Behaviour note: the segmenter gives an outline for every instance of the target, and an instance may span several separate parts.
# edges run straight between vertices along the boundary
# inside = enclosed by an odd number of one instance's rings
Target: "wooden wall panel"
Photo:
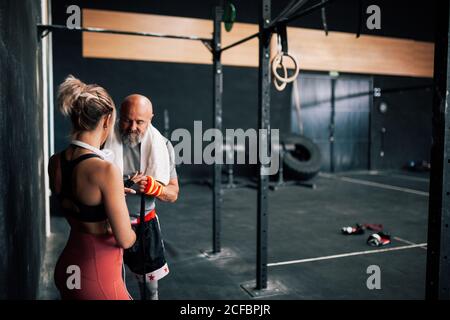
[[[343,72],[376,74],[427,77],[433,77],[434,45],[430,43],[404,39],[398,39],[375,36],[362,36],[358,38],[353,34],[338,32],[330,32],[327,38],[321,30],[316,30],[296,28],[288,28],[289,48],[293,55],[297,56],[303,69],[326,71],[333,70]]]
[[[327,38],[323,31],[299,28],[288,28],[289,44],[290,51],[300,60],[301,70],[333,71],[370,74],[378,74],[425,77],[432,77],[433,73],[434,44],[410,40],[373,36],[362,36],[357,40],[354,34],[331,32]],[[83,32],[83,56],[87,58],[101,58],[185,63],[204,64],[211,64],[211,54],[200,41],[168,39],[121,35],[113,35]],[[129,31],[140,31],[179,35],[194,35],[207,38],[212,36],[212,20],[188,18],[87,9],[83,9],[83,26]],[[223,63],[227,65],[253,67],[258,67],[258,40],[254,39],[223,53]],[[236,23],[231,33],[223,31],[223,47],[258,31],[256,24]]]

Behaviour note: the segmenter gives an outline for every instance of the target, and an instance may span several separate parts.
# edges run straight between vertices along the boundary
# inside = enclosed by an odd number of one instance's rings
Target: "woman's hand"
[[[110,224],[109,223],[108,219],[106,222],[105,220],[105,228],[106,234],[111,235],[113,235],[113,232]]]
[[[144,174],[140,172],[136,172],[133,176],[128,179],[132,181],[133,181],[134,184],[139,184],[139,190],[142,192],[141,190],[145,189],[147,178]],[[126,197],[127,193],[136,194],[136,190],[133,190],[135,189],[124,187]],[[145,183],[144,187],[142,187],[142,183],[144,182]]]
[[[125,197],[128,193],[135,194],[136,194],[136,191],[130,188],[125,187],[124,189],[125,195]]]

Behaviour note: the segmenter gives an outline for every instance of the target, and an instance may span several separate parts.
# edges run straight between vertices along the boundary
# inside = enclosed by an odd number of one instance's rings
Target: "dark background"
[[[45,233],[44,228],[44,177],[46,173],[43,162],[42,108],[39,84],[42,83],[38,62],[40,58],[36,33],[36,25],[40,18],[40,2],[29,0],[20,1],[2,0],[0,4],[0,144],[1,151],[0,167],[0,299],[32,299],[36,297],[40,268],[44,252]]]
[[[0,269],[0,299],[35,298],[44,248],[44,182],[42,119],[39,56],[36,26],[40,19],[40,2],[29,0],[1,0],[0,5],[0,141],[2,156],[0,160]],[[81,58],[81,34],[74,32],[54,32],[54,89],[70,73],[87,82],[96,82],[107,88],[117,103],[131,92],[139,92],[152,98],[156,111],[155,126],[163,128],[163,109],[170,113],[170,128],[192,128],[194,120],[202,120],[204,129],[211,125],[212,66],[200,65]],[[370,106],[369,139],[370,150],[369,161],[371,169],[397,169],[409,160],[428,159],[431,136],[431,90],[394,92],[373,100]],[[377,31],[361,30],[365,34],[433,41],[433,2],[384,1],[364,1],[364,6],[377,3],[382,9],[382,29]],[[257,128],[257,68],[228,67],[224,67],[224,128]],[[180,0],[150,1],[97,0],[93,1],[57,0],[52,3],[53,23],[65,24],[67,5],[78,4],[82,7],[202,18],[210,20],[215,1],[184,1]],[[327,9],[329,30],[356,32],[356,1],[337,1]],[[271,109],[272,127],[279,128],[282,134],[291,133],[291,91],[287,90],[282,93],[273,92]],[[387,88],[407,87],[432,83],[431,79],[369,75],[374,87]],[[238,21],[254,23],[258,21],[258,1],[234,0],[238,11]],[[55,109],[55,148],[58,152],[66,146],[69,125]],[[210,172],[206,166],[184,166],[178,169],[182,177],[203,176]],[[320,13],[316,12],[294,24],[300,27],[321,29]],[[385,157],[379,157],[380,143],[379,131],[384,126],[387,130],[384,149]],[[273,1],[273,16],[286,5],[288,0]],[[389,112],[383,115],[376,111],[381,100],[388,103]]]
[[[211,126],[212,108],[212,66],[206,65],[82,58],[81,33],[54,32],[54,89],[70,73],[87,82],[96,82],[108,89],[118,106],[125,96],[133,92],[141,93],[151,98],[155,109],[154,125],[163,130],[163,114],[166,109],[170,117],[170,131],[180,127],[192,130],[194,120],[202,120],[204,130]],[[370,109],[367,135],[363,138],[368,140],[366,159],[360,159],[354,163],[367,163],[366,169],[398,169],[411,160],[428,160],[431,141],[431,91],[415,90],[404,93],[399,92],[387,94],[375,99],[369,94]],[[425,5],[416,1],[363,1],[363,9],[372,4],[380,5],[382,16],[382,30],[369,30],[363,27],[361,33],[392,37],[413,39],[433,42],[433,1]],[[223,128],[257,128],[257,85],[258,73],[256,68],[224,66]],[[177,0],[163,1],[59,1],[53,4],[53,23],[65,25],[67,5],[78,3],[81,7],[211,19],[213,6],[218,1],[181,1]],[[357,14],[357,1],[337,1],[327,8],[328,25],[331,31],[356,32],[358,19]],[[271,107],[272,128],[279,128],[282,135],[291,133],[291,86],[282,93],[272,90]],[[369,75],[371,86],[390,89],[432,84],[432,79]],[[258,23],[258,1],[235,0],[238,22]],[[69,124],[55,108],[55,151],[63,149],[68,142]],[[211,172],[206,165],[182,165],[178,169],[181,176],[187,178],[207,175]],[[321,29],[322,25],[319,11],[292,24],[294,26]],[[273,1],[272,16],[276,15],[289,1]],[[381,143],[380,131],[383,126],[386,130],[384,141],[384,157],[380,157]],[[385,115],[377,111],[382,100],[388,104],[389,110]],[[235,169],[240,174],[252,174],[248,167],[239,166]],[[344,165],[341,169],[362,169],[358,166]],[[347,93],[341,90],[340,95],[344,97],[354,91],[350,86]],[[346,105],[345,98],[339,105]],[[347,128],[339,127],[341,132]]]

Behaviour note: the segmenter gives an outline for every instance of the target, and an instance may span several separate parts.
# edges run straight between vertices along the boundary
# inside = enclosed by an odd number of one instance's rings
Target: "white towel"
[[[155,128],[150,124],[145,134],[141,143],[140,167],[140,171],[145,173],[145,175],[151,176],[164,185],[168,184],[170,177],[170,167],[169,152],[166,143],[167,139]],[[115,126],[115,130],[110,134],[105,144],[104,149],[110,149],[114,154],[114,159],[113,161],[120,169],[123,175],[123,146],[118,126]]]

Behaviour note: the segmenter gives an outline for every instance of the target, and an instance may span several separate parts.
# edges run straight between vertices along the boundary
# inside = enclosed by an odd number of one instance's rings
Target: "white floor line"
[[[281,262],[271,263],[267,264],[268,267],[272,267],[284,265],[298,264],[302,263],[318,261],[325,260],[341,258],[353,256],[364,255],[401,250],[424,247],[428,243],[423,243],[421,244],[416,244],[412,245],[381,249],[371,250],[356,252],[347,253],[320,257],[304,259],[296,260]]]
[[[413,175],[402,174],[397,172],[384,171],[380,171],[374,170],[369,171],[365,170],[367,171],[354,171],[342,172],[337,175],[342,176],[349,176],[368,175],[372,176],[389,177],[395,177],[410,180],[424,182],[429,182],[429,178],[422,177]]]
[[[341,180],[342,181],[358,184],[375,187],[391,190],[399,191],[428,197],[429,196],[428,192],[425,192],[407,188],[398,187],[390,185],[379,183],[368,181],[366,180],[356,179],[345,177],[340,177],[324,173],[320,173],[321,178],[322,177]]]
[[[381,174],[383,172],[376,170],[358,170],[354,171],[348,171],[340,172],[337,174],[342,176],[351,175],[356,175],[354,176],[363,175],[372,175],[377,176]]]
[[[409,180],[423,182],[429,182],[429,179],[427,178],[423,178],[414,176],[410,176],[401,174],[391,173],[393,174],[385,173],[387,174],[381,173],[378,175],[388,177],[395,177]]]
[[[398,240],[396,241],[402,242],[406,244],[413,245],[417,244],[415,243],[405,239],[403,239],[399,237],[393,237],[393,239]],[[422,249],[427,250],[427,248],[425,247],[419,247]]]
[[[422,177],[411,175],[403,174],[395,172],[386,171],[370,170],[362,170],[358,171],[354,171],[342,172],[336,175],[341,176],[349,176],[368,175],[372,176],[389,177],[395,177],[410,180],[424,182],[429,182],[429,178]]]

